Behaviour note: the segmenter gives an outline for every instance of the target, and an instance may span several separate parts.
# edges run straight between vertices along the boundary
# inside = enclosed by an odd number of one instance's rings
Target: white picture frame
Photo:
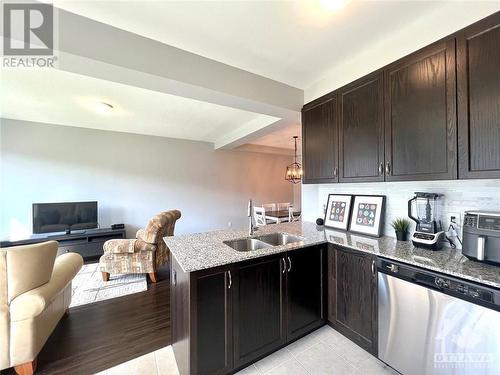
[[[326,207],[324,223],[325,227],[329,227],[346,231],[348,230],[352,204],[352,200],[353,196],[346,194],[329,194]]]
[[[383,225],[385,210],[385,196],[375,195],[356,195],[353,202],[350,223],[350,231],[357,233],[376,237],[380,237]]]

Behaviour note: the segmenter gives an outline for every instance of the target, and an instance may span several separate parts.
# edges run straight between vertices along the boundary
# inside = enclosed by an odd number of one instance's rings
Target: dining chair
[[[274,203],[265,203],[267,204],[262,204],[262,207],[264,207],[265,211],[275,211],[276,209],[276,204]]]
[[[291,203],[290,202],[287,202],[283,203],[278,203],[278,211],[284,210],[288,210],[291,205]]]
[[[301,214],[299,214],[295,216],[293,210],[294,209],[293,206],[289,206],[288,210],[289,214],[289,222],[293,222],[300,221],[301,219]]]
[[[278,206],[278,211],[289,211],[290,208],[294,206],[289,202],[284,202],[286,203],[278,203],[277,208]],[[287,216],[289,217],[284,217],[280,219],[280,222],[284,222],[291,221],[290,219],[290,215]]]
[[[267,224],[265,212],[265,208],[263,207],[254,206],[253,209],[253,213],[254,219],[256,226],[264,226]]]

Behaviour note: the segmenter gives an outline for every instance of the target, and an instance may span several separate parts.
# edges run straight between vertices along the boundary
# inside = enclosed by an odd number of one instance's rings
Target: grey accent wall
[[[414,196],[414,192],[431,192],[445,194],[440,204],[440,218],[445,226],[448,216],[452,213],[460,215],[460,223],[463,223],[463,212],[467,210],[479,209],[500,211],[500,180],[461,180],[457,181],[431,181],[397,182],[353,183],[311,185],[309,184],[303,185],[302,192],[302,207],[304,220],[315,221],[319,217],[324,217],[323,206],[327,203],[328,194],[332,193],[382,195],[387,196],[384,234],[394,237],[394,231],[390,225],[391,221],[397,217],[407,217],[407,202]]]
[[[176,208],[181,210],[183,215],[176,228],[177,234],[227,228],[230,222],[233,228],[246,226],[247,200],[251,197],[257,202],[293,202],[293,186],[284,180],[284,167],[292,161],[290,156],[216,150],[211,143],[178,140],[166,138],[43,124],[5,119],[0,119],[0,193],[0,238],[9,236],[22,237],[27,233],[31,233],[31,206],[33,202],[50,202],[95,200],[99,201],[99,221],[102,228],[114,223],[123,223],[127,225],[128,235],[133,235],[136,229],[145,225],[149,218],[160,211]]]

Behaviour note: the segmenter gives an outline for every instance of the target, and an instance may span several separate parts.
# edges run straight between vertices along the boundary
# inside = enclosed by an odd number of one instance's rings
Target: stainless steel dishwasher
[[[378,276],[378,332],[379,358],[404,375],[500,375],[500,290],[492,288],[400,263],[380,258],[377,262]]]

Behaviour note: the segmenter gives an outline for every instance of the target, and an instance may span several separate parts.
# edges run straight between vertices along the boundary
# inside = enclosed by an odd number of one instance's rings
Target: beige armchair
[[[71,281],[84,264],[81,256],[75,253],[64,254],[56,258],[59,243],[52,241],[36,244],[0,249],[0,370],[11,367],[19,374],[33,374],[36,368],[36,359],[40,351],[59,321],[68,310],[71,300]]]
[[[138,231],[135,239],[114,239],[106,241],[103,247],[104,253],[100,258],[99,265],[104,281],[108,281],[111,274],[148,273],[152,282],[157,282],[157,269],[168,261],[168,249],[162,237],[173,236],[176,222],[181,216],[181,212],[177,210],[172,210],[158,214],[150,220],[145,228]]]

